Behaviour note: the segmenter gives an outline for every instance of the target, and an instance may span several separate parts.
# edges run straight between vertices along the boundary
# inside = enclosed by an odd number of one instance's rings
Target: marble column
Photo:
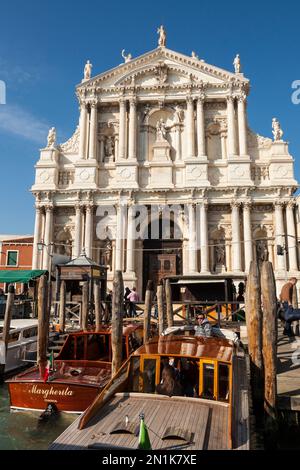
[[[190,274],[197,273],[197,260],[196,239],[196,223],[195,208],[195,204],[191,203],[188,207],[189,213],[189,270]]]
[[[227,123],[228,131],[228,157],[231,157],[236,155],[236,132],[235,115],[234,100],[233,96],[229,95],[231,96],[227,96],[227,117],[228,125]]]
[[[36,209],[35,223],[34,236],[33,252],[32,265],[32,269],[39,269],[40,267],[40,253],[37,245],[40,241],[41,243],[42,223],[42,210],[41,208],[37,206]]]
[[[241,244],[240,225],[240,208],[241,204],[237,201],[233,201],[231,205],[232,211],[232,222],[231,220],[232,226],[232,268],[233,272],[238,272],[239,274],[242,270]]]
[[[247,147],[247,131],[246,110],[246,95],[244,92],[242,95],[238,97],[238,121],[239,143],[239,152],[240,156],[244,156],[248,154]]]
[[[197,102],[197,139],[198,153],[198,157],[204,156],[206,155],[205,142],[205,125],[204,108],[204,104],[205,96],[206,95],[202,94],[198,97]]]
[[[276,201],[275,204],[275,249],[277,264],[276,262],[277,268],[277,270],[281,271],[285,271],[286,267],[286,260],[285,255],[286,257],[285,251],[283,256],[281,255],[277,255],[277,245],[284,247],[285,243],[284,242],[284,237],[285,233],[284,226],[283,211],[284,203],[281,201]]]
[[[201,274],[207,274],[210,272],[209,267],[209,259],[208,226],[208,219],[207,214],[208,206],[207,202],[203,202],[200,207],[200,234],[201,256]]]
[[[126,119],[127,118],[126,113],[126,100],[122,97],[119,101],[120,108],[119,113],[119,148],[118,159],[122,159],[126,158]]]
[[[187,157],[190,158],[195,157],[195,133],[194,112],[194,104],[193,100],[191,96],[187,97],[187,106],[186,123],[186,127],[187,149]]]
[[[176,161],[181,161],[182,156],[181,149],[181,128],[180,124],[176,124],[175,131],[175,141]]]
[[[128,155],[129,159],[136,159],[136,146],[137,138],[136,127],[137,129],[136,122],[136,101],[135,97],[130,99],[129,118],[129,136],[128,151]]]
[[[287,236],[288,251],[289,259],[289,271],[298,271],[297,252],[297,243],[295,223],[294,212],[295,205],[295,201],[292,199],[287,203],[286,210]]]
[[[80,128],[79,143],[79,158],[81,159],[85,159],[86,157],[87,143],[87,121],[88,123],[87,116],[87,108],[85,103],[81,103],[80,111],[79,130]]]
[[[128,214],[127,235],[127,260],[126,271],[129,275],[130,274],[134,273],[135,269],[134,262],[134,256],[135,240],[134,207],[132,203],[128,207]]]
[[[103,163],[105,160],[105,153],[104,149],[105,137],[106,136],[102,135],[100,137],[100,152],[99,159],[100,163]]]
[[[89,139],[89,151],[88,158],[94,160],[97,158],[97,116],[98,118],[97,109],[97,102],[93,101],[91,104],[90,120]]]
[[[46,206],[45,211],[46,214],[45,219],[44,240],[44,245],[45,243],[43,254],[43,269],[48,270],[50,269],[50,257],[52,249],[51,250],[53,223],[53,206],[54,205],[50,204]]]
[[[87,257],[92,258],[93,254],[92,252],[93,238],[93,205],[89,203],[86,207],[86,211],[85,232],[85,249]]]
[[[75,207],[75,230],[74,251],[74,258],[78,257],[81,253],[82,247],[82,209],[80,204],[76,204]]]
[[[249,273],[249,270],[250,264],[253,259],[253,246],[252,241],[251,218],[251,203],[246,201],[243,205],[243,217],[244,239],[244,250],[245,268],[245,272]]]

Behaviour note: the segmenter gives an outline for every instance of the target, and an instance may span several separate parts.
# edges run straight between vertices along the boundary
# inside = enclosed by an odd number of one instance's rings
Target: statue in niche
[[[149,113],[151,109],[150,105],[148,104],[146,104],[143,110],[143,113],[142,122],[144,122]]]
[[[258,239],[256,248],[257,254],[257,260],[260,264],[261,263],[264,261],[268,261],[269,256],[267,242],[266,240],[259,240]]]
[[[241,71],[241,67],[240,56],[238,53],[235,58],[233,63],[235,71],[235,73],[240,73]]]
[[[114,139],[112,136],[107,136],[105,142],[105,146],[104,151],[105,149],[105,157],[110,157],[114,155],[114,150],[115,146]]]
[[[225,249],[223,245],[217,245],[215,248],[215,260],[217,265],[225,265]]]
[[[56,131],[55,127],[51,127],[53,128],[50,128],[47,139],[47,148],[51,148],[51,147],[55,146],[56,140]]]
[[[166,128],[164,120],[161,118],[158,122],[157,120],[156,129],[156,141],[166,141]]]
[[[112,263],[112,243],[110,239],[107,239],[105,245],[104,249],[102,251],[101,260],[100,262],[102,265],[109,266],[109,267],[111,271]]]
[[[274,141],[281,141],[283,134],[283,130],[282,132],[281,126],[277,118],[273,118],[272,121],[272,132],[274,137]]]
[[[161,47],[165,47],[166,45],[166,32],[162,24],[157,30],[158,35],[159,33],[158,45]]]
[[[92,65],[89,60],[88,60],[85,66],[84,71],[84,78],[85,80],[89,80],[91,78],[92,66]]]
[[[129,62],[132,60],[132,56],[129,52],[128,55],[125,55],[125,49],[123,49],[121,54],[124,59],[125,63]]]

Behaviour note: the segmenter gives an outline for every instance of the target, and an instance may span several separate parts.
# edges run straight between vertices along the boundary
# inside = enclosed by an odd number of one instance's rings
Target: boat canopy
[[[2,270],[4,271],[0,271],[0,283],[27,283],[30,281],[39,277],[48,272],[45,270]]]

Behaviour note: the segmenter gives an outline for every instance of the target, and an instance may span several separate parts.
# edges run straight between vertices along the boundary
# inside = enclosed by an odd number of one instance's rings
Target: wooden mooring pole
[[[145,299],[144,320],[144,344],[146,344],[149,340],[151,336],[151,313],[153,297],[153,283],[150,279],[147,284],[147,286],[145,295]]]
[[[82,305],[80,322],[80,326],[82,330],[86,331],[88,328],[88,320],[89,294],[89,290],[88,281],[83,282],[82,291]]]
[[[66,303],[66,284],[64,280],[63,280],[60,285],[60,290],[59,309],[59,329],[62,334],[65,330],[65,323]]]
[[[101,329],[102,318],[101,301],[101,295],[100,286],[99,282],[95,282],[94,287],[94,295],[95,315],[95,329],[98,333]]]
[[[8,290],[4,320],[2,338],[3,352],[2,350],[3,358],[3,363],[0,364],[0,381],[2,381],[4,376],[8,345],[10,328],[11,320],[13,315],[14,303],[15,293],[13,285],[9,285]]]
[[[38,342],[37,357],[37,361],[39,368],[40,373],[40,377],[43,378],[45,374],[45,370],[47,365],[47,354],[49,331],[49,323],[50,311],[48,307],[48,281],[46,275],[42,275],[39,280],[38,289]]]
[[[250,359],[251,375],[252,380],[253,398],[255,406],[262,408],[264,396],[263,385],[263,368],[262,345],[262,321],[261,298],[260,274],[258,265],[256,261],[251,261],[246,288],[245,298],[246,318],[248,342],[248,347]]]
[[[172,294],[171,288],[170,281],[169,279],[166,279],[165,284],[166,305],[167,323],[168,327],[172,327],[174,323],[173,314]]]
[[[157,287],[157,299],[158,319],[158,328],[159,336],[161,335],[164,329],[164,309],[163,294],[163,290],[164,288],[162,283],[160,283]]]
[[[277,308],[276,287],[272,263],[268,261],[263,261],[261,269],[261,287],[262,297],[263,319],[263,351],[264,373],[264,398],[265,420],[265,429],[276,432],[277,428],[276,415],[277,375],[276,377],[277,371],[276,365],[277,361]]]
[[[124,305],[124,286],[122,273],[119,269],[115,273],[113,283],[112,308],[112,329],[111,333],[112,355],[112,376],[116,374],[122,363],[122,339],[123,327]]]

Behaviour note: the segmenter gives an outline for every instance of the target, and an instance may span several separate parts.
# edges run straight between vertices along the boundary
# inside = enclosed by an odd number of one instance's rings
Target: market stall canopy
[[[27,283],[32,280],[36,279],[47,272],[46,270],[4,270],[0,272],[0,283]]]

